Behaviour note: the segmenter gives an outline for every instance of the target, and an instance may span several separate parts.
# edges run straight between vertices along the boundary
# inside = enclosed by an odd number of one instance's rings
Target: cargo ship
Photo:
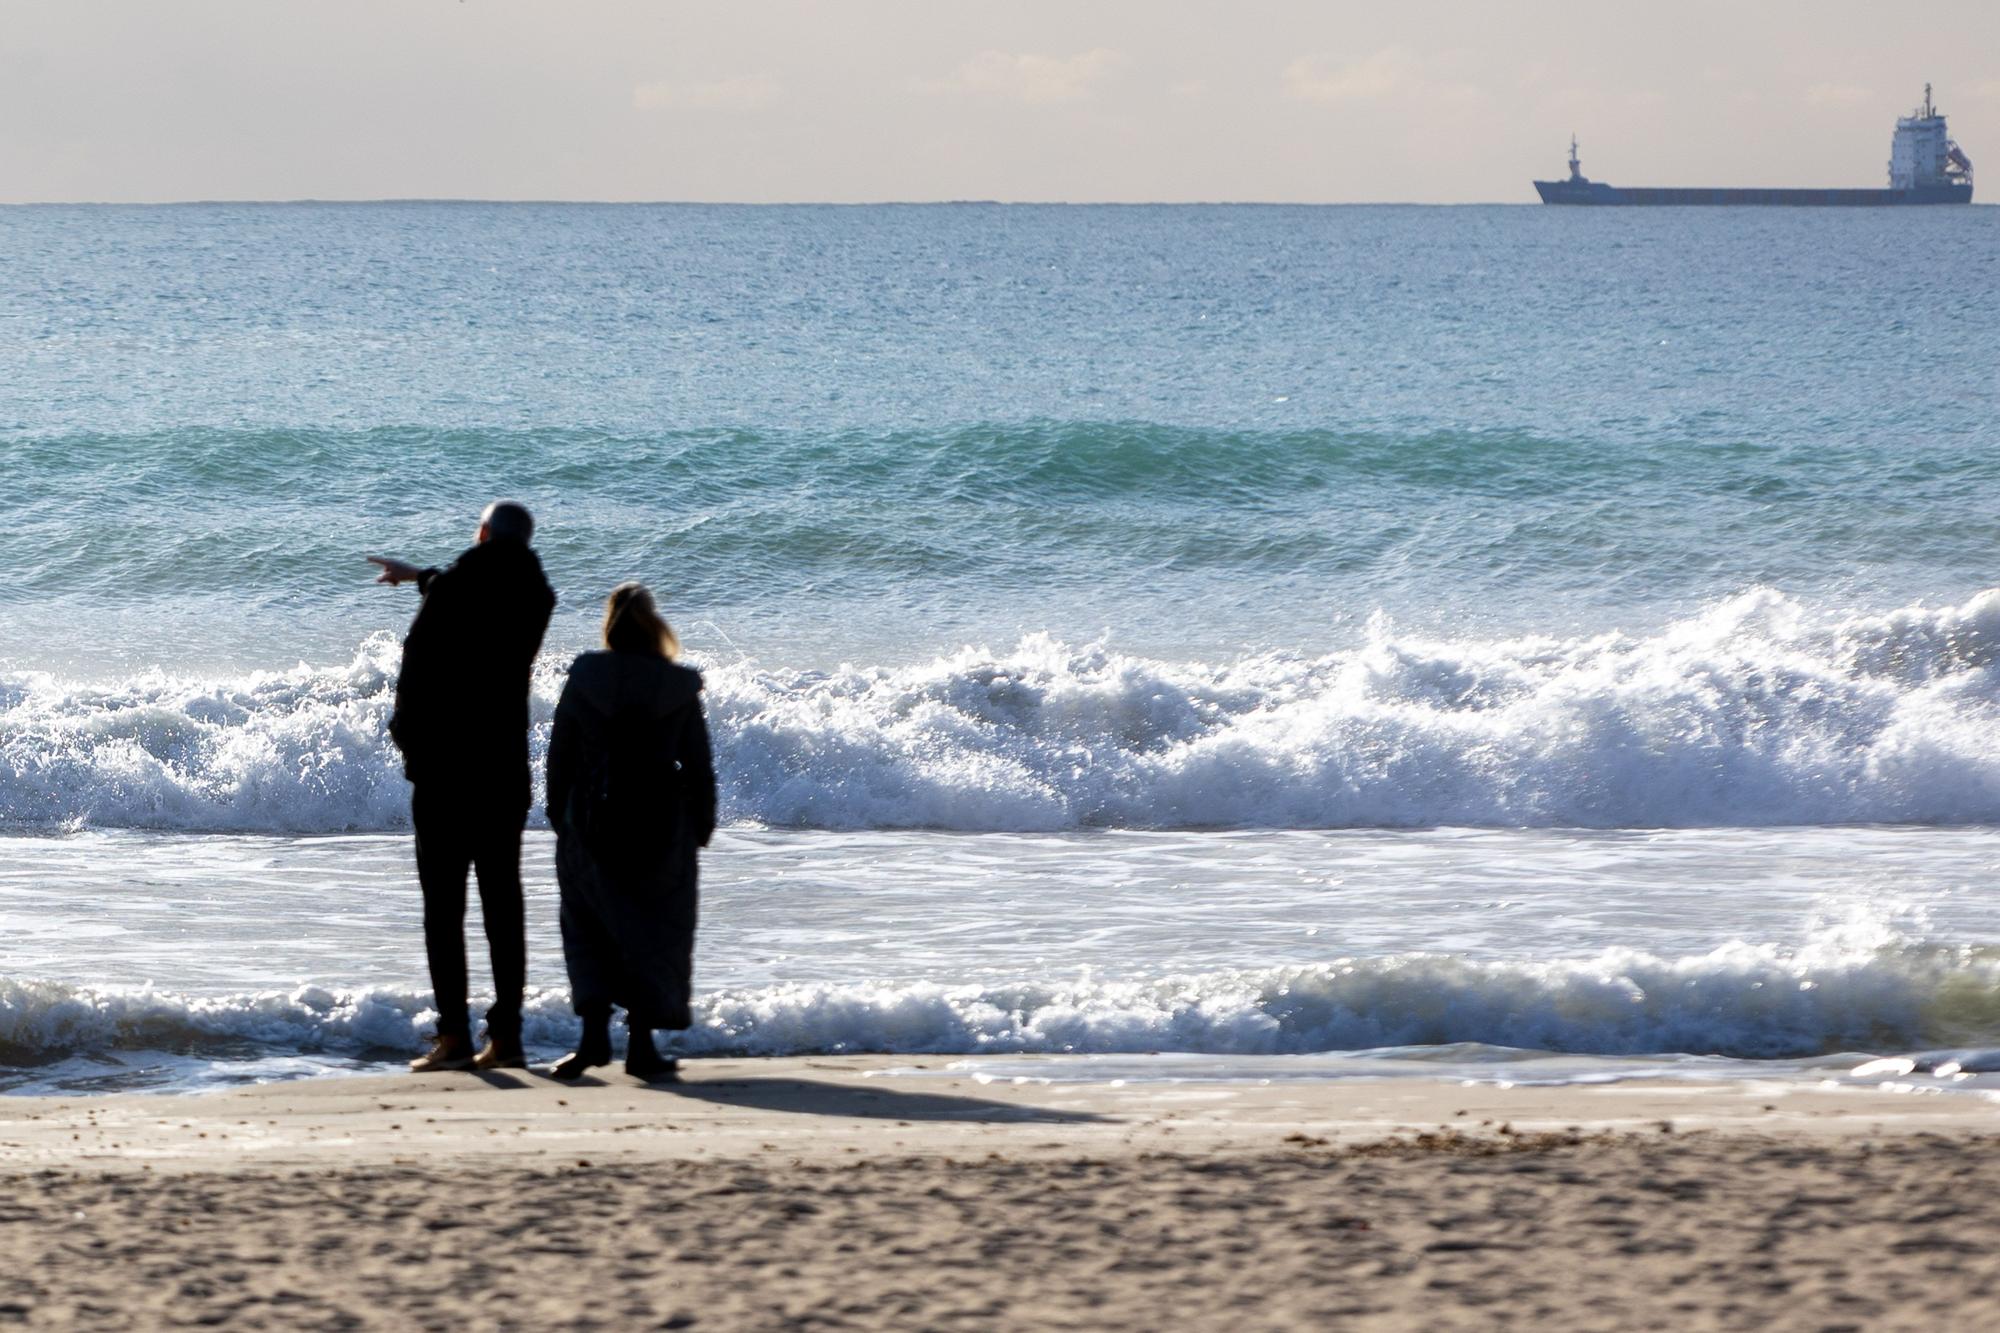
[[[1867,206],[1965,204],[1973,199],[1972,161],[1947,134],[1945,116],[1933,106],[1930,84],[1926,84],[1923,104],[1913,114],[1898,119],[1892,140],[1887,189],[1835,188],[1618,187],[1588,179],[1581,174],[1576,138],[1572,136],[1567,180],[1532,182],[1545,205],[1620,206],[1761,205],[1768,206]]]

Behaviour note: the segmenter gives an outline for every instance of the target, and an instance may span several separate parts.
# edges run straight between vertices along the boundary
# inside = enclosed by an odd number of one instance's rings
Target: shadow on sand
[[[613,1085],[711,1103],[786,1113],[911,1121],[1014,1123],[1100,1123],[1114,1118],[1089,1112],[1069,1112],[954,1094],[871,1087],[789,1077],[768,1077],[691,1079],[681,1078],[649,1083],[619,1081]],[[563,1086],[584,1088],[608,1086],[607,1081],[593,1074]],[[495,1086],[521,1086],[511,1080],[503,1083],[489,1076],[485,1080]]]
[[[857,1118],[904,1120],[1015,1123],[1090,1123],[1106,1121],[1109,1117],[1087,1112],[1068,1112],[961,1095],[852,1085],[788,1077],[684,1079],[646,1085],[650,1090],[697,1100],[773,1111]]]
[[[475,1079],[497,1089],[520,1089],[532,1086],[522,1076],[529,1071],[475,1070],[470,1072]]]

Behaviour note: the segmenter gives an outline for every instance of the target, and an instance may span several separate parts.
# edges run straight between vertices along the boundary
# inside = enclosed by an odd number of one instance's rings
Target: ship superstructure
[[[1889,189],[1910,191],[1962,185],[1969,200],[1972,183],[1972,163],[1947,132],[1946,119],[1933,105],[1931,85],[1926,84],[1924,102],[1913,115],[1899,118],[1894,133],[1889,168]]]
[[[1892,138],[1888,189],[1846,188],[1827,189],[1702,187],[1617,187],[1583,177],[1575,136],[1571,141],[1567,180],[1532,182],[1544,204],[1619,206],[1704,205],[1875,206],[1914,204],[1969,204],[1973,191],[1972,161],[1948,135],[1945,116],[1934,107],[1930,84],[1926,84],[1923,104],[1913,114],[1899,118]]]

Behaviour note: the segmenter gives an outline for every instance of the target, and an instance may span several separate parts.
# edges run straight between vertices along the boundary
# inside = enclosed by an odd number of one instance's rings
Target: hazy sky
[[[1581,135],[1586,174],[1625,185],[1882,185],[1892,123],[1932,81],[1958,141],[1993,174],[1984,197],[2000,198],[2000,5],[1996,0],[1594,3],[1091,0],[739,0],[729,5],[597,0],[8,0],[0,69],[0,192],[5,201],[451,197],[640,200],[1024,200],[1533,201],[1530,177],[1561,175],[1569,132]]]

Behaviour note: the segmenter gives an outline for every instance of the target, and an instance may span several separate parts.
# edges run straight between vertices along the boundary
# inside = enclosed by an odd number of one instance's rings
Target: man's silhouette
[[[410,1067],[417,1072],[525,1066],[521,1042],[521,1008],[525,977],[525,937],[519,849],[531,792],[527,734],[530,675],[556,600],[532,548],[533,518],[522,505],[504,501],[491,504],[482,515],[473,545],[444,570],[419,568],[399,560],[370,556],[382,568],[379,583],[416,582],[424,599],[406,637],[390,730],[411,781],[417,867],[423,895],[426,948],[439,1016],[436,1044]],[[463,931],[469,867],[476,869],[497,997],[487,1016],[487,1045],[475,1054],[471,1039]]]

